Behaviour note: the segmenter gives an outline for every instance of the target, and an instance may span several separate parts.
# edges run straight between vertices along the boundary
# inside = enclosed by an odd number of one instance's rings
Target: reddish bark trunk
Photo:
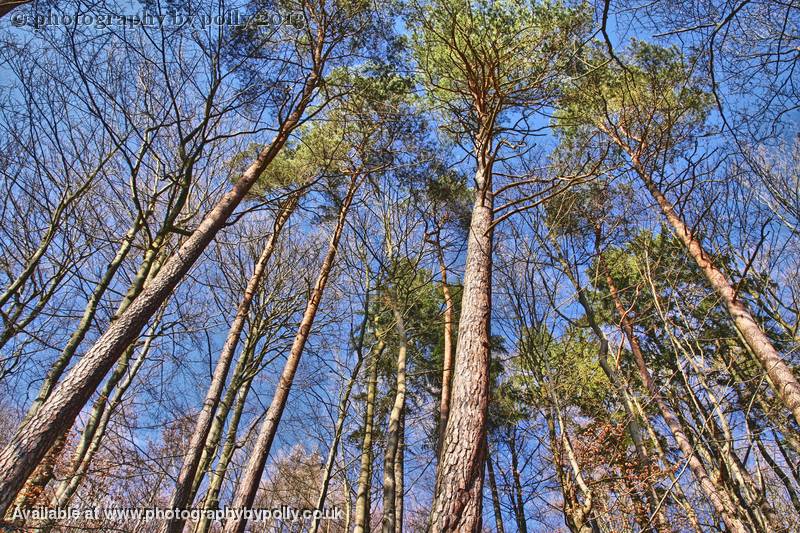
[[[747,533],[747,529],[737,516],[736,507],[727,495],[717,487],[707,472],[705,467],[696,455],[693,445],[683,430],[681,422],[665,401],[653,380],[645,361],[637,338],[633,330],[633,326],[627,315],[627,311],[622,304],[613,280],[608,272],[601,255],[600,262],[605,272],[606,278],[616,311],[620,316],[620,325],[633,354],[634,360],[642,380],[651,397],[656,404],[680,449],[688,463],[689,467],[704,493],[711,503],[715,511],[721,518],[731,532],[736,533]]]
[[[673,206],[657,186],[636,153],[628,151],[635,169],[670,224],[712,287],[720,297],[742,338],[769,377],[780,399],[793,415],[796,422],[800,425],[800,385],[791,367],[787,364],[754,318],[747,305],[737,297],[736,289],[724,273],[714,264],[697,237],[681,219]]]
[[[461,314],[458,331],[450,413],[443,441],[431,518],[432,533],[447,532],[480,532],[482,524],[482,494],[485,453],[486,418],[489,399],[490,335],[493,220],[493,196],[491,190],[491,167],[481,160],[476,175],[477,187],[468,240]]]
[[[344,228],[346,216],[356,191],[361,182],[360,175],[354,175],[340,209],[336,227],[331,238],[326,256],[321,267],[312,293],[304,313],[271,402],[261,427],[254,447],[232,502],[232,508],[250,508],[253,504],[263,471],[282,416],[305,345],[308,338],[334,262],[340,238]],[[243,517],[229,520],[225,526],[225,533],[242,533],[247,525]]]
[[[277,239],[283,227],[296,207],[301,193],[299,191],[292,194],[286,201],[280,210],[273,225],[273,231],[257,261],[253,272],[248,282],[218,360],[202,409],[198,415],[185,458],[180,471],[175,490],[168,506],[171,509],[182,509],[191,504],[192,487],[206,442],[227,378],[230,367],[253,300],[260,286]],[[162,530],[166,533],[180,533],[183,529],[185,520],[178,518],[165,523]]]

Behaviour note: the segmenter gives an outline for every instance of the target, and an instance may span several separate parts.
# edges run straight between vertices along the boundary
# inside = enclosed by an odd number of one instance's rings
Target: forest
[[[563,533],[800,532],[800,2],[782,0],[0,0],[0,531],[60,532]]]

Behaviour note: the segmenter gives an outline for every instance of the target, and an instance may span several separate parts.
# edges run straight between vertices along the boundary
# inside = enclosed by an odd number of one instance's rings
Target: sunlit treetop
[[[460,130],[474,131],[479,127],[496,128],[506,117],[502,114],[512,111],[523,113],[536,110],[549,103],[557,92],[561,68],[580,45],[578,37],[588,25],[591,16],[584,6],[572,7],[561,1],[501,0],[494,1],[446,0],[433,0],[417,6],[409,16],[412,46],[418,66],[420,80],[434,105],[444,111],[446,119],[460,124]]]
[[[367,171],[388,165],[393,157],[393,145],[408,126],[408,116],[411,111],[410,96],[411,81],[383,68],[372,66],[358,69],[338,69],[331,73],[331,83],[337,84],[337,89],[346,93],[315,120],[300,127],[293,140],[281,151],[264,171],[249,195],[256,197],[264,196],[274,190],[300,187],[323,175],[347,174],[356,170]],[[261,147],[255,144],[231,161],[230,165],[239,171],[242,163],[251,160]]]
[[[555,122],[564,142],[571,143],[577,138],[591,136],[597,132],[620,140],[632,148],[641,150],[644,157],[649,153],[665,153],[677,147],[680,143],[701,133],[711,108],[712,98],[705,82],[694,73],[692,61],[683,56],[677,48],[667,48],[634,40],[621,56],[622,65],[608,57],[598,46],[587,52],[570,83],[566,87],[561,99]]]

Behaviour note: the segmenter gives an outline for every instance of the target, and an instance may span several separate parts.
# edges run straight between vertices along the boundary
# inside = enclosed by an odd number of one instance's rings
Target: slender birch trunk
[[[447,280],[447,270],[439,234],[437,230],[435,241],[437,259],[439,264],[441,281],[444,303],[443,348],[442,371],[442,386],[439,412],[440,410],[439,432],[437,447],[440,452],[449,416],[452,391],[452,380],[454,360],[454,355],[452,339],[454,316],[453,300]]]
[[[487,450],[486,465],[492,501],[495,521],[496,533],[505,533],[500,499],[490,452],[488,445],[487,446]]]
[[[698,456],[707,466],[710,476],[716,483],[720,491],[725,493],[739,512],[740,519],[753,531],[761,531],[766,529],[759,518],[760,513],[756,506],[752,506],[748,501],[749,497],[747,493],[743,491],[740,480],[735,479],[737,475],[731,464],[731,459],[725,455],[724,447],[717,446],[717,439],[724,440],[713,416],[699,401],[693,390],[685,388],[685,393],[681,395],[681,400],[685,400],[685,407],[681,407],[680,401],[672,391],[665,391],[664,396],[671,404],[674,411],[684,428],[701,428],[693,439],[693,446]],[[710,438],[704,438],[706,426],[710,429]]]
[[[369,288],[367,288],[365,299],[364,316],[359,334],[358,344],[356,351],[358,356],[349,380],[343,393],[338,408],[338,415],[334,430],[333,440],[330,447],[326,461],[320,486],[320,493],[315,507],[321,515],[326,499],[330,481],[343,430],[349,404],[349,399],[363,362],[363,350],[368,320],[369,306]],[[318,533],[320,519],[315,517],[312,523],[310,533]]]
[[[737,361],[734,360],[730,366],[730,370],[735,379],[745,388],[750,397],[742,405],[748,405],[752,402],[760,408],[766,418],[771,422],[772,426],[779,430],[784,437],[787,443],[795,453],[800,454],[800,438],[796,435],[794,430],[790,426],[790,421],[782,416],[774,414],[775,409],[765,400],[763,396],[757,389],[753,389],[751,385],[751,380],[747,378],[742,372]]]
[[[101,300],[117,272],[130,251],[133,241],[143,222],[140,216],[125,235],[114,257],[107,266],[105,271],[88,300],[81,318],[77,327],[70,337],[61,353],[51,367],[46,376],[34,401],[26,414],[26,418],[35,416],[39,408],[50,394],[71,360],[78,347],[89,330],[96,314],[97,308]]]
[[[246,400],[250,390],[253,378],[248,376],[242,383],[238,391],[227,434],[219,460],[213,472],[210,476],[209,486],[202,504],[202,509],[216,510],[219,505],[220,492],[233,456],[237,448],[237,434]],[[204,515],[195,528],[195,533],[208,533],[212,522]]]
[[[245,375],[247,370],[251,365],[258,364],[254,360],[257,341],[254,337],[252,328],[248,334],[228,386],[217,410],[207,438],[203,450],[191,489],[190,501],[194,501],[207,472],[218,451],[228,415],[237,408],[237,404],[244,390],[249,390],[250,382],[250,377]]]
[[[561,447],[564,451],[576,483],[584,498],[582,503],[575,496],[572,516],[576,530],[581,533],[590,531],[594,532],[598,529],[592,515],[594,504],[594,493],[588,485],[584,477],[565,425],[559,401],[556,392],[552,389],[552,385],[548,384],[553,405],[555,416],[560,433],[559,438]]]
[[[515,503],[514,508],[518,531],[520,533],[527,533],[527,523],[525,515],[524,504],[522,493],[522,487],[519,468],[518,454],[516,447],[516,429],[512,428],[509,436],[508,445],[511,459],[512,477],[514,485],[514,491]]]
[[[775,531],[781,529],[780,520],[769,502],[760,496],[754,480],[734,449],[736,440],[727,418],[714,391],[710,386],[705,378],[705,369],[700,369],[689,353],[684,352],[684,356],[693,370],[698,384],[705,390],[705,396],[712,406],[713,414],[709,414],[691,389],[688,376],[682,371],[685,387],[691,391],[692,401],[696,404],[704,419],[709,421],[714,433],[714,447],[725,466],[729,477],[737,489],[733,492],[740,495],[742,506],[757,524],[759,529]]]
[[[556,429],[557,412],[556,405],[552,404],[544,413],[553,455],[553,461],[563,498],[563,511],[565,522],[571,532],[576,533],[588,533],[593,531],[588,519],[586,506],[579,501],[574,482],[564,468],[564,455],[565,445],[569,444],[569,438],[563,433],[563,427],[559,426],[560,436]],[[568,461],[574,477],[575,471],[573,461]],[[576,472],[580,473],[579,467]]]
[[[228,416],[232,412],[245,407],[238,402],[244,402],[250,390],[252,379],[258,374],[258,370],[264,363],[264,358],[266,351],[263,347],[257,350],[259,341],[266,333],[270,324],[264,321],[263,317],[256,314],[251,320],[243,347],[224,395],[217,409],[206,441],[192,486],[189,501],[194,500],[207,473],[213,476],[215,471],[209,471],[211,464],[219,451],[220,445]],[[232,429],[234,445],[238,423],[238,418],[236,424],[228,427],[229,436]]]
[[[342,468],[344,472],[343,477],[343,500],[345,507],[345,514],[344,531],[350,533],[350,525],[352,517],[352,510],[351,489],[349,479],[346,472],[346,466],[347,462],[344,448],[342,448],[342,461],[343,465]]]
[[[395,300],[390,303],[395,321],[395,328],[399,344],[396,371],[396,387],[394,401],[390,415],[386,439],[386,446],[384,462],[383,491],[384,501],[382,527],[382,533],[396,533],[398,526],[396,513],[397,509],[396,462],[398,458],[400,441],[401,425],[405,403],[406,381],[406,364],[408,344],[403,315],[397,307],[398,302]]]
[[[404,473],[405,427],[406,411],[404,407],[401,413],[397,451],[395,455],[394,468],[395,492],[395,522],[397,531],[403,532],[404,503],[405,488],[404,483]]]
[[[683,354],[694,374],[694,378],[704,391],[706,400],[711,403],[713,414],[709,414],[695,393],[683,365],[678,364],[688,395],[703,419],[709,422],[714,433],[713,446],[719,453],[713,454],[721,459],[727,473],[726,479],[730,479],[735,486],[734,495],[740,499],[743,507],[758,529],[769,530],[780,530],[779,519],[769,503],[759,496],[754,481],[736,453],[734,446],[736,442],[726,415],[714,390],[705,378],[706,369],[698,366],[688,345],[670,332],[669,339],[676,351]],[[651,278],[648,279],[650,290],[656,309],[661,317],[666,321],[666,313],[661,304],[658,292]]]
[[[800,497],[792,482],[781,467],[777,463],[772,456],[766,449],[759,435],[756,433],[753,438],[760,453],[770,468],[783,485],[790,499],[792,506],[799,517],[800,515]]]

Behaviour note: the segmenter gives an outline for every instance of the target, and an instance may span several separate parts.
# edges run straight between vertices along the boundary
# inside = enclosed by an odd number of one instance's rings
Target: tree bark
[[[553,456],[553,464],[562,494],[563,502],[562,508],[565,522],[570,531],[574,533],[588,533],[593,530],[588,523],[584,505],[579,501],[574,482],[565,470],[562,450],[569,442],[568,438],[563,432],[563,427],[560,427],[562,435],[557,435],[556,426],[556,406],[554,402],[549,407],[543,411],[546,423]],[[574,474],[575,468],[571,465]]]
[[[399,344],[396,371],[396,385],[395,396],[389,420],[386,442],[384,465],[383,487],[384,501],[382,528],[382,533],[395,533],[398,528],[396,510],[397,495],[396,476],[396,463],[399,451],[401,434],[401,425],[405,403],[406,381],[406,362],[408,345],[403,316],[397,306],[398,302],[394,299],[390,304],[395,321],[395,328]],[[395,298],[394,294],[389,298]]]
[[[737,516],[736,508],[724,492],[718,489],[696,454],[677,417],[668,406],[654,382],[647,367],[641,350],[626,311],[619,297],[616,286],[607,269],[601,255],[599,260],[604,271],[615,308],[620,317],[620,325],[633,354],[635,362],[640,374],[643,384],[660,411],[665,421],[689,465],[692,472],[704,493],[711,503],[715,511],[722,519],[728,529],[733,533],[747,533],[747,529]]]
[[[395,498],[395,522],[397,531],[403,532],[404,503],[404,470],[405,432],[405,424],[406,412],[404,407],[401,413],[398,444],[394,462]]]
[[[452,335],[454,316],[453,300],[447,280],[447,269],[441,244],[439,232],[437,230],[435,244],[440,273],[444,304],[443,346],[442,369],[442,386],[440,403],[439,435],[437,445],[440,452],[442,445],[449,416],[452,391],[452,380],[454,357],[452,342]]]
[[[123,400],[126,392],[143,364],[147,359],[153,341],[156,337],[156,328],[161,320],[161,313],[158,314],[151,329],[151,335],[147,337],[134,364],[130,367],[130,361],[135,346],[130,346],[122,358],[118,367],[104,386],[99,399],[94,405],[88,421],[72,458],[71,474],[60,482],[50,502],[52,508],[67,508],[87,473],[96,454],[100,447],[112,416]],[[49,520],[40,531],[50,531],[55,524]]]
[[[238,402],[247,396],[253,375],[251,369],[261,364],[263,358],[256,358],[256,345],[258,341],[258,327],[252,323],[240,355],[231,377],[230,383],[217,409],[206,441],[192,486],[190,500],[193,501],[197,494],[208,470],[218,451],[227,419],[232,409],[235,413],[238,406]],[[235,429],[232,425],[227,431]]]
[[[103,386],[99,397],[93,406],[88,423],[83,430],[73,463],[76,468],[83,461],[87,448],[96,436],[98,424],[106,410],[108,399],[128,368],[135,346],[132,342],[123,353],[110,377]],[[112,317],[112,322],[126,310],[135,296],[140,293],[145,283],[152,279],[159,271],[163,262],[163,251],[169,230],[164,228],[145,253],[143,260],[125,296]],[[14,502],[15,507],[27,507],[30,501],[29,494],[40,494],[54,477],[52,467],[59,458],[67,439],[67,432],[63,432],[53,443],[44,458],[26,482]],[[38,409],[51,392],[53,387],[62,374],[86,332],[79,327],[73,334],[40,388],[39,394],[24,418],[23,423],[36,416]],[[74,491],[83,478],[84,473],[79,473],[74,480]],[[84,467],[88,469],[94,454],[92,453]],[[100,432],[99,438],[104,434],[104,427]],[[90,320],[85,324],[87,331]],[[147,347],[152,342],[148,338]],[[90,315],[93,319],[94,310]]]
[[[711,256],[707,254],[700,240],[682,220],[672,204],[660,190],[641,161],[638,154],[622,142],[622,147],[627,151],[635,170],[677,235],[712,287],[721,299],[741,336],[771,380],[781,401],[792,414],[796,422],[800,425],[800,385],[791,367],[787,364],[754,318],[747,305],[738,297],[736,289],[721,269],[714,264]]]
[[[495,476],[493,464],[491,458],[491,454],[487,445],[486,467],[487,469],[494,514],[495,520],[496,533],[505,533],[502,514],[501,504]]]
[[[512,475],[514,486],[515,503],[514,508],[518,531],[520,533],[527,533],[527,524],[524,507],[524,501],[522,495],[522,487],[519,468],[518,454],[516,447],[516,428],[512,426],[508,442],[508,445],[511,459]]]
[[[209,487],[203,500],[202,509],[218,509],[220,492],[229,466],[237,447],[237,432],[247,397],[251,387],[253,376],[248,376],[242,383],[237,392],[236,402],[234,406],[228,430],[218,463],[210,477]],[[211,521],[204,515],[195,528],[195,533],[207,533],[211,526]]]
[[[19,6],[29,3],[32,0],[0,0],[0,18],[5,16],[14,9]]]
[[[780,466],[776,462],[771,455],[766,449],[759,435],[754,433],[753,438],[761,455],[775,475],[780,479],[790,499],[792,505],[799,517],[800,515],[800,497],[794,487],[792,482]]]
[[[330,241],[327,253],[322,265],[278,383],[271,403],[268,409],[249,460],[241,478],[231,506],[242,509],[251,507],[255,498],[263,470],[282,416],[305,345],[308,338],[335,259],[339,241],[345,226],[346,217],[356,191],[363,180],[361,175],[356,173],[351,178],[349,188],[340,207],[337,223]],[[246,526],[246,521],[242,516],[228,521],[225,526],[226,533],[242,533]]]
[[[564,450],[574,478],[577,485],[584,497],[582,503],[574,494],[571,504],[570,515],[574,529],[578,533],[599,532],[593,516],[594,500],[594,494],[584,477],[564,421],[560,404],[557,394],[550,383],[548,383],[556,421],[558,422],[560,447]]]
[[[35,416],[40,406],[48,397],[57,383],[89,329],[95,316],[98,305],[117,272],[130,251],[134,239],[143,222],[141,215],[125,235],[113,259],[109,262],[103,275],[97,284],[85,307],[84,312],[75,330],[57,359],[48,372],[40,388],[39,393],[26,414],[26,419]]]
[[[684,379],[684,384],[703,419],[707,421],[714,434],[711,442],[716,456],[720,458],[735,489],[733,492],[738,495],[744,508],[752,519],[758,525],[758,529],[769,530],[781,530],[780,521],[777,514],[768,501],[760,496],[755,483],[746,467],[738,456],[734,447],[737,440],[734,435],[720,401],[712,388],[705,378],[706,369],[700,367],[688,351],[684,351],[684,357],[692,368],[697,382],[704,390],[704,397],[711,404],[714,415],[710,415],[692,389],[689,378],[681,365],[679,365]]]
[[[356,349],[357,355],[357,360],[338,406],[338,414],[335,426],[333,439],[328,454],[320,486],[320,492],[316,506],[317,511],[321,514],[325,503],[335,460],[342,434],[349,403],[349,398],[361,368],[364,359],[363,350],[370,308],[369,287],[367,287],[364,306],[364,318],[361,325]],[[310,528],[310,533],[317,533],[320,522],[319,517],[315,517]],[[369,270],[366,277],[369,284]]]
[[[314,68],[306,80],[298,104],[281,126],[274,140],[263,150],[235,184],[210,211],[192,234],[166,263],[159,273],[120,317],[107,329],[42,405],[37,416],[21,426],[0,454],[0,514],[4,514],[27,479],[46,453],[55,438],[69,429],[77,416],[105,376],[130,343],[136,339],[152,316],[165,301],[219,231],[267,166],[283,147],[289,135],[300,122],[305,109],[312,99],[320,76],[322,42],[317,42],[314,54]]]
[[[469,231],[464,279],[461,316],[459,321],[450,413],[437,472],[437,479],[431,517],[431,533],[458,532],[480,532],[482,525],[482,495],[485,454],[487,408],[489,400],[490,332],[493,228],[493,197],[491,179],[491,162],[488,155],[479,153],[476,177],[476,194]]]
[[[371,504],[370,499],[373,455],[372,444],[374,421],[374,412],[377,390],[378,372],[378,361],[385,347],[385,342],[381,339],[372,352],[365,404],[364,427],[361,448],[361,458],[356,500],[354,533],[369,533],[371,525],[370,520],[370,510]]]
[[[223,346],[201,411],[198,415],[188,448],[177,480],[175,489],[167,507],[171,509],[183,509],[191,504],[192,487],[211,426],[224,389],[230,367],[250,310],[251,304],[262,282],[267,266],[283,227],[295,209],[305,188],[292,193],[282,205],[275,219],[272,232],[265,245],[255,265],[254,270],[248,282]],[[163,533],[180,533],[183,529],[185,520],[178,517],[165,523],[162,529]]]

